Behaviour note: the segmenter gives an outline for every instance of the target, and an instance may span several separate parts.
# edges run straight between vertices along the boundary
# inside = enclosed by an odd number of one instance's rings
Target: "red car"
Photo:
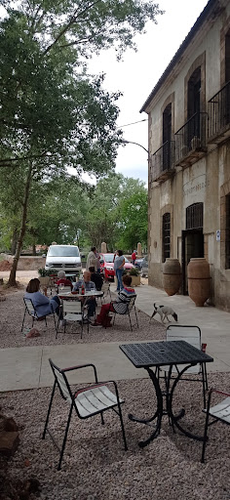
[[[101,272],[106,280],[109,280],[114,281],[115,272],[114,271],[114,261],[113,263],[114,258],[114,254],[112,253],[108,253],[104,254],[100,254],[100,268]],[[125,264],[124,268],[126,269],[130,269],[134,267],[133,264],[130,263],[126,257],[125,258]]]

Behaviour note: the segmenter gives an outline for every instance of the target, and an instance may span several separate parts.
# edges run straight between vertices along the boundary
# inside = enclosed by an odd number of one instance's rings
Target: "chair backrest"
[[[49,362],[51,366],[53,373],[61,394],[61,396],[71,404],[73,397],[68,381],[65,375],[60,368],[59,368],[53,363],[51,359],[49,359]]]
[[[132,309],[135,305],[136,297],[136,295],[135,295],[131,297],[130,300],[127,305],[127,312],[129,311],[130,313]]]
[[[62,304],[63,302],[63,316],[68,313],[81,314],[82,314],[82,302],[79,300],[67,300],[63,299]]]
[[[58,293],[63,293],[61,292],[66,293],[72,292],[71,291],[71,286],[65,286],[59,285],[58,288]]]
[[[173,325],[168,325],[166,332],[166,341],[172,341],[183,340],[187,342],[201,351],[201,331],[198,326],[190,325]],[[200,372],[200,365],[196,365],[189,368],[186,372],[186,374],[195,374]],[[181,368],[186,365],[180,365],[180,369]],[[173,366],[173,371],[175,374],[175,370]]]
[[[102,293],[103,291],[105,295],[106,294],[109,292],[110,288],[110,283],[108,282],[103,282],[101,289]]]
[[[27,311],[29,315],[34,317],[37,318],[37,315],[36,310],[33,303],[32,299],[26,298],[24,296],[23,300]]]
[[[185,340],[187,342],[198,349],[201,349],[201,331],[199,327],[198,326],[190,325],[170,325],[167,327],[166,336],[166,340],[169,341]]]

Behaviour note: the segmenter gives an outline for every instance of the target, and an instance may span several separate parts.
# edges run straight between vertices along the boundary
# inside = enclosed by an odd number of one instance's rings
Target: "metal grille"
[[[201,203],[195,203],[186,208],[186,229],[202,229],[203,227],[203,203],[199,202]]]
[[[211,98],[208,105],[209,107],[209,137],[217,135],[224,129],[230,125],[230,80],[221,90]]]
[[[229,269],[230,267],[230,194],[226,196],[226,228],[225,245],[226,251],[225,249],[226,259],[226,269]]]
[[[163,215],[162,224],[162,237],[163,235],[162,242],[162,261],[165,262],[166,258],[170,258],[170,213],[166,213]]]

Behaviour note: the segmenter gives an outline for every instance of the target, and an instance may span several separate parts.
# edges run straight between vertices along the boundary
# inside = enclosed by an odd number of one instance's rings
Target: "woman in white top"
[[[92,248],[91,246],[91,251],[89,253],[87,258],[86,269],[88,272],[90,267],[94,267],[95,271],[96,272],[97,272],[99,265],[99,256],[98,254],[95,246],[93,246]]]

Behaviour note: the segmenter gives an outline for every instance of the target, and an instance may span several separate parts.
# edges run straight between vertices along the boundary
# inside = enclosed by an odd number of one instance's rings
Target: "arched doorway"
[[[182,294],[187,296],[188,292],[187,266],[191,258],[200,258],[204,257],[204,248],[203,225],[203,203],[195,203],[191,205],[186,208],[186,230],[182,230]]]

